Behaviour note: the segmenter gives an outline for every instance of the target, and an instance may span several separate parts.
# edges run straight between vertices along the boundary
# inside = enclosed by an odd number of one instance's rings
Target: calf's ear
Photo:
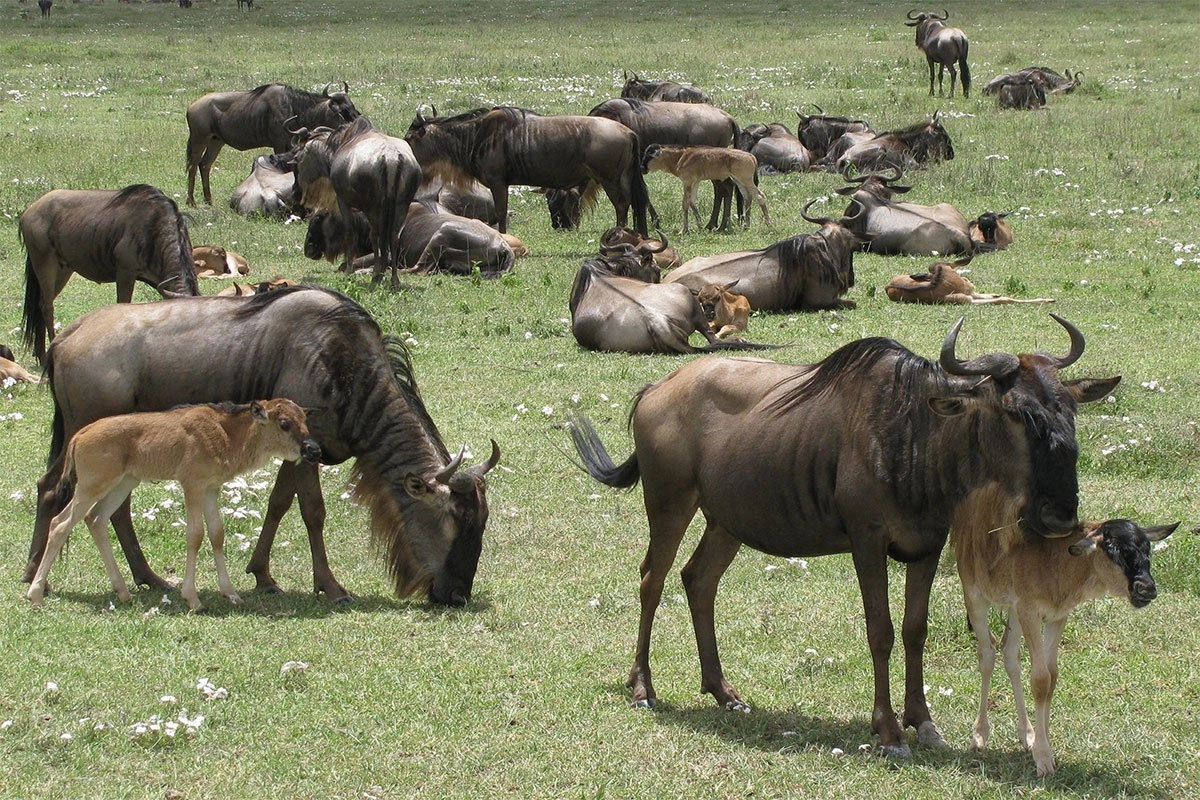
[[[268,413],[261,403],[257,401],[252,401],[250,405],[250,411],[253,418],[257,420],[264,421],[268,420]]]
[[[1084,378],[1066,381],[1064,385],[1077,403],[1095,402],[1104,398],[1114,390],[1121,380],[1121,376],[1114,376],[1106,378]]]
[[[1154,542],[1160,541],[1168,537],[1179,526],[1180,522],[1177,522],[1171,524],[1146,527],[1142,529],[1149,541]]]

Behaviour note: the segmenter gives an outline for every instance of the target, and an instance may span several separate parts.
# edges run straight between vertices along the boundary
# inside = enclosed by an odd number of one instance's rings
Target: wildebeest
[[[918,255],[949,255],[974,252],[965,217],[951,204],[943,203],[932,206],[893,201],[893,194],[909,192],[912,187],[892,183],[901,176],[894,172],[892,177],[880,175],[867,175],[847,179],[856,185],[839,188],[836,192],[851,198],[845,214],[853,217],[852,227],[864,243],[863,247],[874,253],[889,255],[903,254]]]
[[[968,231],[970,238],[976,243],[975,248],[981,250],[1006,248],[1013,242],[1013,235],[1011,225],[1005,220],[1009,212],[985,212],[977,218],[968,222]]]
[[[938,119],[940,112],[935,112],[928,122],[923,122],[901,129],[879,133],[870,138],[847,148],[836,160],[836,170],[844,174],[851,165],[860,172],[870,172],[887,168],[902,170],[921,164],[954,159],[954,153],[951,138]]]
[[[679,177],[683,185],[682,215],[683,219],[682,232],[688,232],[688,212],[693,213],[698,228],[702,225],[697,204],[699,182],[732,180],[741,196],[743,209],[742,227],[749,230],[751,201],[756,202],[761,210],[766,223],[771,223],[765,196],[758,187],[757,174],[758,162],[752,154],[734,148],[702,146],[678,147],[674,146],[652,145],[645,149],[642,159],[642,172],[663,171]]]
[[[497,223],[496,209],[491,191],[474,180],[465,186],[445,182],[440,176],[423,176],[423,181],[417,192],[416,201],[435,201],[449,213],[478,220],[493,226]]]
[[[317,463],[322,452],[310,437],[303,409],[285,397],[239,405],[231,403],[182,406],[168,411],[113,415],[99,419],[78,430],[66,447],[60,493],[71,493],[71,499],[51,523],[45,553],[26,594],[33,605],[42,604],[48,573],[73,528],[85,518],[118,601],[127,602],[133,598],[114,558],[108,531],[109,518],[141,481],[176,480],[182,487],[187,518],[186,565],[180,594],[193,612],[203,609],[196,588],[196,565],[206,526],[213,550],[220,592],[233,604],[241,602],[228,575],[224,554],[224,530],[218,504],[221,485],[244,473],[264,466],[271,458]]]
[[[238,0],[237,4],[240,11],[245,5],[248,10],[254,10],[254,0]]]
[[[8,346],[0,344],[0,384],[7,386],[9,381],[16,382],[41,383],[41,379],[27,370],[16,362],[14,354]]]
[[[640,150],[636,134],[613,120],[587,116],[555,115],[543,116],[529,110],[512,107],[483,108],[449,117],[426,117],[420,110],[405,136],[427,176],[440,175],[452,183],[465,184],[464,175],[481,183],[492,192],[500,232],[507,232],[509,185],[523,185],[568,190],[593,180],[603,188],[614,206],[617,225],[626,225],[631,206],[636,230],[647,235],[646,217],[648,197],[638,158]]]
[[[747,329],[749,316],[752,310],[751,305],[744,295],[733,292],[739,281],[735,280],[725,284],[710,284],[695,293],[712,331],[720,339],[743,332]]]
[[[52,0],[38,0],[38,4],[40,11],[41,18],[46,18],[50,16],[51,8],[53,4]]]
[[[391,270],[393,288],[399,283],[397,273],[402,264],[400,238],[409,209],[422,179],[421,167],[405,139],[390,136],[375,128],[365,116],[361,116],[337,130],[301,131],[297,135],[307,137],[295,167],[303,204],[312,211],[334,213],[342,220],[349,220],[353,211],[360,211],[369,223],[374,267],[373,284],[378,284],[386,271]],[[351,262],[361,253],[348,253],[346,261]]]
[[[816,106],[819,113],[815,115],[804,115],[799,109],[795,109],[798,119],[797,136],[808,150],[813,164],[824,161],[828,159],[831,167],[846,148],[858,141],[869,139],[875,134],[870,125],[864,120],[853,120],[846,117],[826,115],[821,106]],[[847,139],[848,134],[859,139]]]
[[[211,206],[210,171],[224,144],[239,150],[270,147],[277,153],[287,152],[292,146],[292,134],[288,129],[289,120],[293,128],[325,126],[335,128],[353,121],[360,115],[348,96],[348,85],[343,83],[343,92],[329,93],[328,86],[319,94],[280,84],[266,84],[251,90],[209,93],[192,102],[186,112],[189,134],[187,149],[188,185],[187,205],[195,207],[194,190],[196,171],[200,172],[204,201]]]
[[[291,286],[298,286],[302,284],[277,274],[271,279],[259,281],[253,284],[233,283],[216,293],[219,296],[246,297]]]
[[[737,138],[734,146],[752,154],[757,159],[759,172],[765,174],[775,173],[804,172],[808,170],[812,160],[812,155],[799,138],[792,134],[785,124],[777,123],[763,124],[759,123],[745,127]]]
[[[982,89],[983,95],[990,95],[998,92],[1001,87],[1014,81],[1028,80],[1036,84],[1047,94],[1055,94],[1060,93],[1067,94],[1072,92],[1082,83],[1082,73],[1077,71],[1073,76],[1069,68],[1061,75],[1053,70],[1043,67],[1028,67],[1017,71],[997,76],[988,82]]]
[[[915,27],[915,44],[926,56],[929,70],[930,96],[934,96],[934,68],[937,64],[938,94],[944,94],[943,78],[945,70],[949,70],[951,77],[950,98],[954,93],[955,83],[958,73],[955,68],[956,62],[961,73],[962,94],[965,99],[969,97],[971,78],[968,62],[969,42],[964,32],[960,29],[947,26],[948,12],[944,11],[941,17],[929,12],[918,12],[914,9],[908,12],[906,26]]]
[[[259,397],[286,396],[308,410],[307,423],[327,465],[356,458],[353,480],[356,497],[370,509],[372,535],[399,597],[420,594],[439,604],[463,604],[470,596],[488,517],[485,476],[500,458],[496,444],[486,463],[464,468],[464,453],[451,457],[419,394],[407,351],[397,339],[385,336],[367,311],[344,295],[315,287],[284,288],[247,298],[205,297],[166,303],[106,306],[77,319],[51,346],[47,365],[55,403],[48,471],[39,481],[37,518],[25,578],[30,580],[45,547],[48,524],[56,509],[55,491],[62,470],[64,445],[79,428],[95,419],[128,412],[163,410],[186,402],[246,402]],[[247,568],[261,590],[277,590],[268,561],[279,523],[297,496],[309,536],[315,589],[334,600],[349,597],[330,569],[323,538],[325,513],[317,465],[284,462],[272,490],[259,539]],[[166,585],[150,568],[137,545],[127,502],[112,518],[137,584]],[[237,357],[230,357],[229,342],[237,342]]]
[[[41,364],[45,356],[47,342],[55,337],[54,301],[74,272],[96,283],[116,282],[117,303],[130,303],[136,281],[148,284],[165,297],[199,295],[187,226],[175,202],[155,187],[139,183],[120,190],[53,190],[41,196],[23,211],[18,222],[18,235],[27,250],[23,312],[24,341]]]
[[[710,102],[709,96],[704,92],[693,85],[666,80],[643,80],[635,73],[631,76],[625,72],[625,82],[620,93],[620,97],[652,101],[682,102],[697,104],[706,104]]]
[[[922,744],[945,747],[926,703],[923,668],[930,591],[954,513],[978,489],[995,484],[1022,500],[1022,515],[1031,530],[1042,536],[1066,536],[1077,526],[1077,445],[1074,422],[1077,403],[1101,399],[1120,379],[1063,381],[1058,374],[1082,355],[1085,337],[1074,325],[1055,317],[1071,336],[1067,355],[991,353],[964,362],[954,354],[962,319],[946,335],[938,362],[933,364],[890,339],[872,338],[850,342],[815,365],[788,365],[754,359],[712,358],[695,360],[638,393],[630,415],[635,452],[621,464],[614,463],[591,424],[579,418],[569,428],[584,468],[594,478],[611,487],[630,488],[641,480],[651,539],[641,566],[641,610],[635,658],[628,680],[635,706],[656,703],[649,658],[652,627],[666,577],[688,525],[699,508],[706,519],[704,534],[682,573],[700,656],[702,691],[711,693],[722,708],[747,710],[747,704],[722,672],[714,628],[714,601],[719,581],[743,544],[773,555],[792,557],[851,552],[862,595],[874,672],[874,704],[870,722],[886,755],[908,756],[902,727],[916,727]],[[888,598],[887,557],[907,564],[902,634],[905,654],[904,712],[898,721],[891,700],[888,664],[894,636]]]
[[[406,221],[399,238],[398,253],[401,272],[428,274],[439,272],[468,275],[476,268],[483,277],[494,277],[512,269],[515,254],[506,237],[481,221],[448,213],[434,201],[411,202]],[[304,252],[309,258],[335,260],[346,253],[346,227],[341,217],[321,212],[310,217]],[[360,222],[349,238],[360,238],[362,226]],[[359,260],[350,265],[355,268],[364,267],[366,262]],[[361,215],[354,214],[354,221],[361,220]]]
[[[639,256],[650,256],[660,270],[673,269],[682,263],[678,250],[671,245],[663,232],[659,229],[657,239],[643,236],[632,229],[622,226],[616,226],[605,231],[600,238],[600,252],[602,256],[612,256],[622,254],[630,247]]]
[[[891,301],[931,304],[995,304],[1050,303],[1055,301],[1049,298],[1017,299],[997,294],[978,293],[973,283],[955,270],[970,264],[971,256],[953,262],[940,261],[928,267],[925,273],[895,276],[884,288]]]
[[[1044,107],[1046,103],[1046,93],[1040,85],[1030,79],[1013,79],[1006,82],[999,87],[997,98],[998,107],[1022,110],[1036,110]]]
[[[803,219],[820,226],[818,232],[794,236],[758,250],[743,251],[693,258],[666,276],[666,283],[681,283],[698,292],[708,284],[726,284],[737,280],[738,293],[744,295],[755,309],[771,311],[838,309],[854,308],[855,302],[843,298],[855,281],[852,256],[860,239],[848,226],[853,225],[853,218],[809,217],[808,212],[813,200],[802,208]]]
[[[991,608],[997,605],[1007,612],[1001,647],[1016,706],[1018,740],[1032,751],[1039,778],[1056,770],[1049,735],[1050,708],[1058,677],[1058,652],[1068,615],[1076,605],[1105,595],[1128,599],[1135,608],[1145,607],[1158,595],[1150,569],[1151,543],[1164,540],[1180,523],[1146,527],[1125,519],[1081,523],[1069,538],[1048,540],[1025,531],[1020,520],[1021,508],[996,487],[990,487],[959,508],[953,521],[951,537],[972,628],[976,637],[981,683],[979,710],[971,739],[973,749],[985,748],[990,734],[988,715],[990,681],[995,664],[996,648],[988,623]],[[1020,644],[1023,637],[1028,647],[1037,727],[1030,726],[1025,704],[1021,671]]]
[[[299,198],[294,167],[287,154],[269,154],[257,156],[253,161],[251,172],[233,192],[229,202],[230,207],[243,216],[261,215],[271,217],[285,218],[299,207]]]

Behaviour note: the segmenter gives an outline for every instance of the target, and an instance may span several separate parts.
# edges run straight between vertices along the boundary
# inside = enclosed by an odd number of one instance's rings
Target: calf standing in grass
[[[304,410],[288,399],[274,399],[238,405],[230,403],[184,406],[167,411],[128,414],[102,418],[77,431],[66,449],[60,493],[74,491],[71,502],[52,520],[47,548],[26,596],[35,605],[40,605],[45,592],[48,572],[70,533],[80,519],[85,519],[99,550],[114,591],[123,603],[132,598],[114,559],[108,532],[109,518],[142,480],[178,480],[183,488],[187,517],[187,557],[181,594],[192,610],[202,610],[195,583],[196,562],[206,523],[213,548],[220,592],[233,603],[239,602],[227,572],[223,551],[224,530],[217,507],[220,486],[238,475],[264,465],[273,457],[314,462],[320,458],[320,447],[310,438]]]
[[[1156,596],[1156,586],[1150,572],[1150,543],[1165,539],[1180,523],[1143,528],[1126,519],[1081,523],[1074,534],[1054,540],[1028,533],[1019,522],[1021,499],[1014,502],[995,487],[983,490],[961,508],[953,523],[952,540],[972,629],[975,633],[982,681],[979,711],[972,737],[973,748],[985,748],[990,732],[987,712],[990,681],[997,651],[987,623],[990,610],[995,605],[1009,610],[1001,644],[1005,667],[1013,688],[1018,738],[1032,750],[1038,777],[1054,772],[1055,762],[1049,739],[1050,706],[1058,676],[1058,651],[1068,615],[1077,604],[1103,596],[1127,597],[1134,608],[1146,607]],[[1031,664],[1031,688],[1035,698],[1036,728],[1029,724],[1023,692],[1019,646],[1024,635]]]
[[[704,181],[722,181],[728,179],[734,182],[742,196],[745,210],[742,222],[745,229],[750,228],[750,204],[753,199],[762,210],[764,221],[769,224],[770,220],[765,196],[757,186],[757,159],[750,153],[736,149],[708,146],[675,147],[654,144],[645,149],[642,162],[643,173],[654,171],[666,171],[680,178],[683,183],[683,217],[682,232],[688,232],[688,211],[694,214],[698,228],[702,226],[697,204],[698,185]]]

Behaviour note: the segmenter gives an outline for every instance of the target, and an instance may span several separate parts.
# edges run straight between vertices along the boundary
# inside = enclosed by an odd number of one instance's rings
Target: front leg
[[[941,551],[939,546],[934,552],[921,559],[908,563],[906,573],[905,606],[902,634],[905,653],[905,693],[904,726],[917,728],[919,744],[936,749],[948,749],[948,745],[932,720],[924,690],[923,659],[928,630],[929,599]]]
[[[695,551],[681,572],[694,629],[701,666],[701,691],[712,694],[721,707],[728,710],[749,711],[749,707],[726,679],[720,662],[715,632],[714,605],[719,581],[737,554],[741,543],[716,524],[710,522]]]
[[[895,758],[911,758],[911,751],[904,737],[891,703],[889,679],[889,661],[894,642],[894,629],[891,619],[887,586],[887,556],[882,533],[866,531],[860,536],[852,538],[852,557],[863,601],[869,647],[871,651],[874,680],[874,705],[872,713],[872,731],[879,735],[881,748],[885,756]]]

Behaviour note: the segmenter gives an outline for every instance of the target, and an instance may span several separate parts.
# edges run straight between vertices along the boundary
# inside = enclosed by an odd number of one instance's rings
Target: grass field
[[[0,391],[0,798],[367,798],[1188,797],[1200,792],[1200,547],[1196,542],[1200,230],[1200,100],[1194,3],[1008,2],[950,8],[951,21],[968,31],[976,89],[999,72],[1036,64],[1083,71],[1084,87],[1037,112],[1000,112],[989,97],[929,98],[925,64],[903,22],[908,7],[882,3],[710,2],[457,2],[269,0],[240,15],[234,3],[55,5],[49,20],[10,0],[0,8],[0,329],[28,368],[34,361],[19,347],[24,255],[14,221],[46,190],[153,183],[183,203],[186,104],[203,93],[280,81],[311,90],[346,80],[357,107],[382,129],[400,136],[423,102],[449,114],[488,104],[514,104],[549,113],[582,113],[618,92],[623,70],[696,82],[743,124],[794,120],[794,106],[865,117],[879,130],[908,125],[940,109],[958,157],[910,176],[913,202],[949,201],[968,214],[1011,209],[1016,245],[970,264],[979,289],[1048,298],[1087,335],[1087,353],[1069,376],[1123,374],[1115,399],[1079,412],[1081,507],[1087,516],[1185,523],[1154,561],[1160,599],[1141,613],[1113,599],[1080,608],[1067,629],[1053,728],[1060,770],[1042,781],[1013,734],[1011,691],[995,680],[992,748],[968,750],[979,685],[956,574],[948,556],[935,584],[925,669],[932,712],[952,748],[895,765],[870,752],[871,669],[858,594],[848,557],[789,562],[745,550],[724,578],[716,615],[725,669],[755,712],[727,715],[697,691],[699,672],[682,586],[672,577],[657,619],[654,661],[659,710],[631,711],[624,682],[634,652],[637,570],[647,540],[640,494],[608,491],[572,466],[562,425],[571,410],[589,414],[619,458],[631,447],[624,423],[632,394],[688,360],[583,352],[569,334],[567,299],[574,271],[612,219],[603,203],[576,233],[552,232],[540,194],[514,191],[512,230],[533,252],[499,281],[428,277],[406,292],[377,291],[302,256],[303,226],[235,216],[224,203],[248,170],[252,154],[225,149],[212,172],[217,205],[188,211],[193,243],[223,244],[246,255],[256,276],[282,275],[338,288],[366,305],[387,331],[409,333],[422,392],[452,451],[465,441],[480,455],[494,436],[504,457],[490,477],[491,518],[471,606],[451,612],[395,598],[368,544],[364,512],[343,495],[349,465],[327,469],[328,545],[336,575],[359,599],[336,607],[311,594],[310,562],[299,514],[288,516],[274,554],[283,595],[257,596],[242,572],[270,483],[264,472],[227,494],[231,570],[246,603],[233,608],[217,594],[209,560],[199,575],[209,614],[189,615],[177,595],[143,592],[116,609],[93,545],[78,530],[43,611],[30,610],[19,582],[33,520],[33,491],[48,449],[51,402],[45,387],[13,386]],[[807,363],[860,336],[888,335],[933,358],[949,326],[966,314],[959,352],[1066,350],[1065,336],[1043,307],[924,308],[889,303],[881,288],[893,274],[922,270],[931,260],[858,255],[852,312],[754,316],[750,338],[786,346],[770,357]],[[799,208],[841,209],[833,175],[764,177],[773,223],[744,232],[672,237],[686,257],[762,246],[810,229]],[[179,498],[163,486],[142,486],[133,499],[142,543],[157,569],[183,569]],[[63,324],[114,298],[113,288],[73,280],[56,303]],[[679,182],[653,174],[650,196],[677,230]],[[893,657],[893,695],[900,700],[902,658]],[[900,570],[893,571],[894,609],[900,605]]]

